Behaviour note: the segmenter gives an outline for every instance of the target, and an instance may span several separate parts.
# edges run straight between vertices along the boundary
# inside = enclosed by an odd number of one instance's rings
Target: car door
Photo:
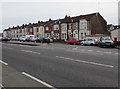
[[[88,43],[87,38],[84,42],[84,45],[87,45]]]

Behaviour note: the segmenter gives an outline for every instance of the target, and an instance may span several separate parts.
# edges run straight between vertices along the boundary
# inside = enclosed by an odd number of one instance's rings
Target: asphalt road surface
[[[60,44],[56,43],[48,44],[44,44],[40,46],[29,46],[25,45],[9,44],[4,43],[2,46],[2,61],[6,63],[10,66],[16,70],[29,77],[33,79],[37,79],[39,83],[39,80],[45,82],[45,83],[50,85],[54,87],[118,87],[118,58],[119,52],[118,54],[118,49],[112,48],[101,48],[93,46],[86,46],[72,45]]]

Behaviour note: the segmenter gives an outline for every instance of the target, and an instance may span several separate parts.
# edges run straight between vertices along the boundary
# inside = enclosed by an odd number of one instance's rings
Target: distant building
[[[112,39],[112,40],[116,40],[115,39],[120,42],[120,25],[113,26],[113,29],[111,30],[110,31]]]

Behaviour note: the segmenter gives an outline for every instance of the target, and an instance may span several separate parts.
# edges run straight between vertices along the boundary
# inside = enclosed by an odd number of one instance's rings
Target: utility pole
[[[79,19],[78,22],[78,41],[79,39],[79,27],[80,29],[79,23]]]
[[[69,37],[68,35],[69,23],[67,21],[67,41]]]

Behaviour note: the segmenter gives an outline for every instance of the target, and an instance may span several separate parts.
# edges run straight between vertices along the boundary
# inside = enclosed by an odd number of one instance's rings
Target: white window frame
[[[80,20],[79,25],[80,30],[86,30],[87,28],[87,21],[85,20]]]
[[[67,24],[61,24],[61,29],[63,30],[67,30]]]
[[[59,25],[54,25],[54,30],[59,30]]]
[[[46,31],[50,30],[49,29],[49,27],[46,27]]]

